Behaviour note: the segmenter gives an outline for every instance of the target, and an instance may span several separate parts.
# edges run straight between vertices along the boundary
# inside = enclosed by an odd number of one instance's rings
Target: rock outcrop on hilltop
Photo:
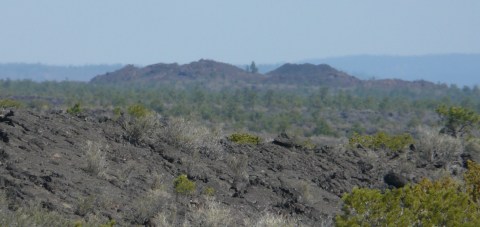
[[[441,166],[430,164],[410,150],[403,153],[376,152],[359,148],[348,148],[341,145],[328,147],[320,145],[314,149],[309,149],[297,144],[285,134],[271,142],[265,142],[258,145],[246,145],[236,144],[222,138],[219,144],[220,149],[213,151],[199,149],[198,153],[174,144],[167,134],[155,138],[151,133],[149,139],[141,143],[130,143],[122,118],[115,120],[100,112],[75,116],[61,112],[37,113],[26,110],[17,110],[13,112],[5,112],[0,118],[0,188],[6,194],[9,210],[13,211],[18,208],[33,203],[73,220],[94,216],[101,219],[115,219],[119,225],[151,225],[152,219],[160,213],[174,215],[176,223],[182,223],[186,220],[193,224],[198,213],[212,197],[223,210],[232,212],[229,216],[237,226],[248,225],[244,220],[255,220],[260,215],[269,213],[295,217],[306,225],[315,226],[340,212],[342,194],[348,192],[355,186],[373,188],[400,187],[408,182],[415,182],[424,177],[431,177],[443,171]],[[174,192],[173,181],[182,174],[186,174],[196,185],[196,190],[188,195],[179,195]],[[456,160],[444,160],[451,163],[449,170],[456,166],[460,175],[463,167],[456,164]],[[164,120],[161,127],[167,127],[171,121]]]

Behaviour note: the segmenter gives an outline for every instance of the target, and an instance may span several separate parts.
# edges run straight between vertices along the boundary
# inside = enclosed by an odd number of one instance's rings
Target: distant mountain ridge
[[[120,64],[104,65],[94,65],[72,66],[58,66],[39,64],[15,63],[0,63],[0,79],[6,79],[19,80],[26,79],[36,81],[61,81],[65,80],[76,81],[88,81],[92,78],[97,75],[116,70],[124,66]]]

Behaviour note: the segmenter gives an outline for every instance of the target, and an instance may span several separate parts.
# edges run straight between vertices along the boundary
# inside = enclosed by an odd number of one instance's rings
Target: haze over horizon
[[[480,53],[480,24],[480,1],[470,0],[455,2],[446,0],[406,1],[382,1],[378,0],[329,2],[325,1],[253,1],[229,2],[217,0],[195,1],[176,1],[172,2],[147,0],[139,2],[130,0],[120,1],[109,0],[99,1],[24,0],[20,1],[4,1],[0,9],[0,23],[3,35],[0,41],[0,62],[42,63],[54,65],[115,64],[135,64],[146,65],[161,62],[187,63],[203,58],[236,64],[245,64],[253,60],[259,63],[297,62],[302,60],[354,55],[418,55],[464,53]]]

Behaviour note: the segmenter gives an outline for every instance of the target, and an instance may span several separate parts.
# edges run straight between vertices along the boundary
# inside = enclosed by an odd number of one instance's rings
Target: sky
[[[177,0],[173,1],[151,0],[0,0],[0,63],[18,62],[63,65],[106,64],[135,64],[144,65],[162,62],[188,63],[202,58],[237,64],[247,64],[253,60],[260,63],[296,62],[306,59],[358,55],[413,55],[459,53],[480,53],[480,0],[338,0],[334,1],[312,0],[247,0],[237,1],[215,0]]]

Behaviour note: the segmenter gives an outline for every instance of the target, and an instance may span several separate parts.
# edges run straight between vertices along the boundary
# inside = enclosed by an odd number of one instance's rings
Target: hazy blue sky
[[[260,63],[291,62],[314,58],[362,54],[412,55],[443,53],[480,53],[480,0],[343,0],[330,1],[310,0],[244,0],[240,1],[214,0],[169,1],[151,0],[0,0],[0,62],[19,62],[57,64],[118,63],[150,64],[160,62],[174,62],[185,63],[205,58],[237,64],[245,64],[252,60]]]

